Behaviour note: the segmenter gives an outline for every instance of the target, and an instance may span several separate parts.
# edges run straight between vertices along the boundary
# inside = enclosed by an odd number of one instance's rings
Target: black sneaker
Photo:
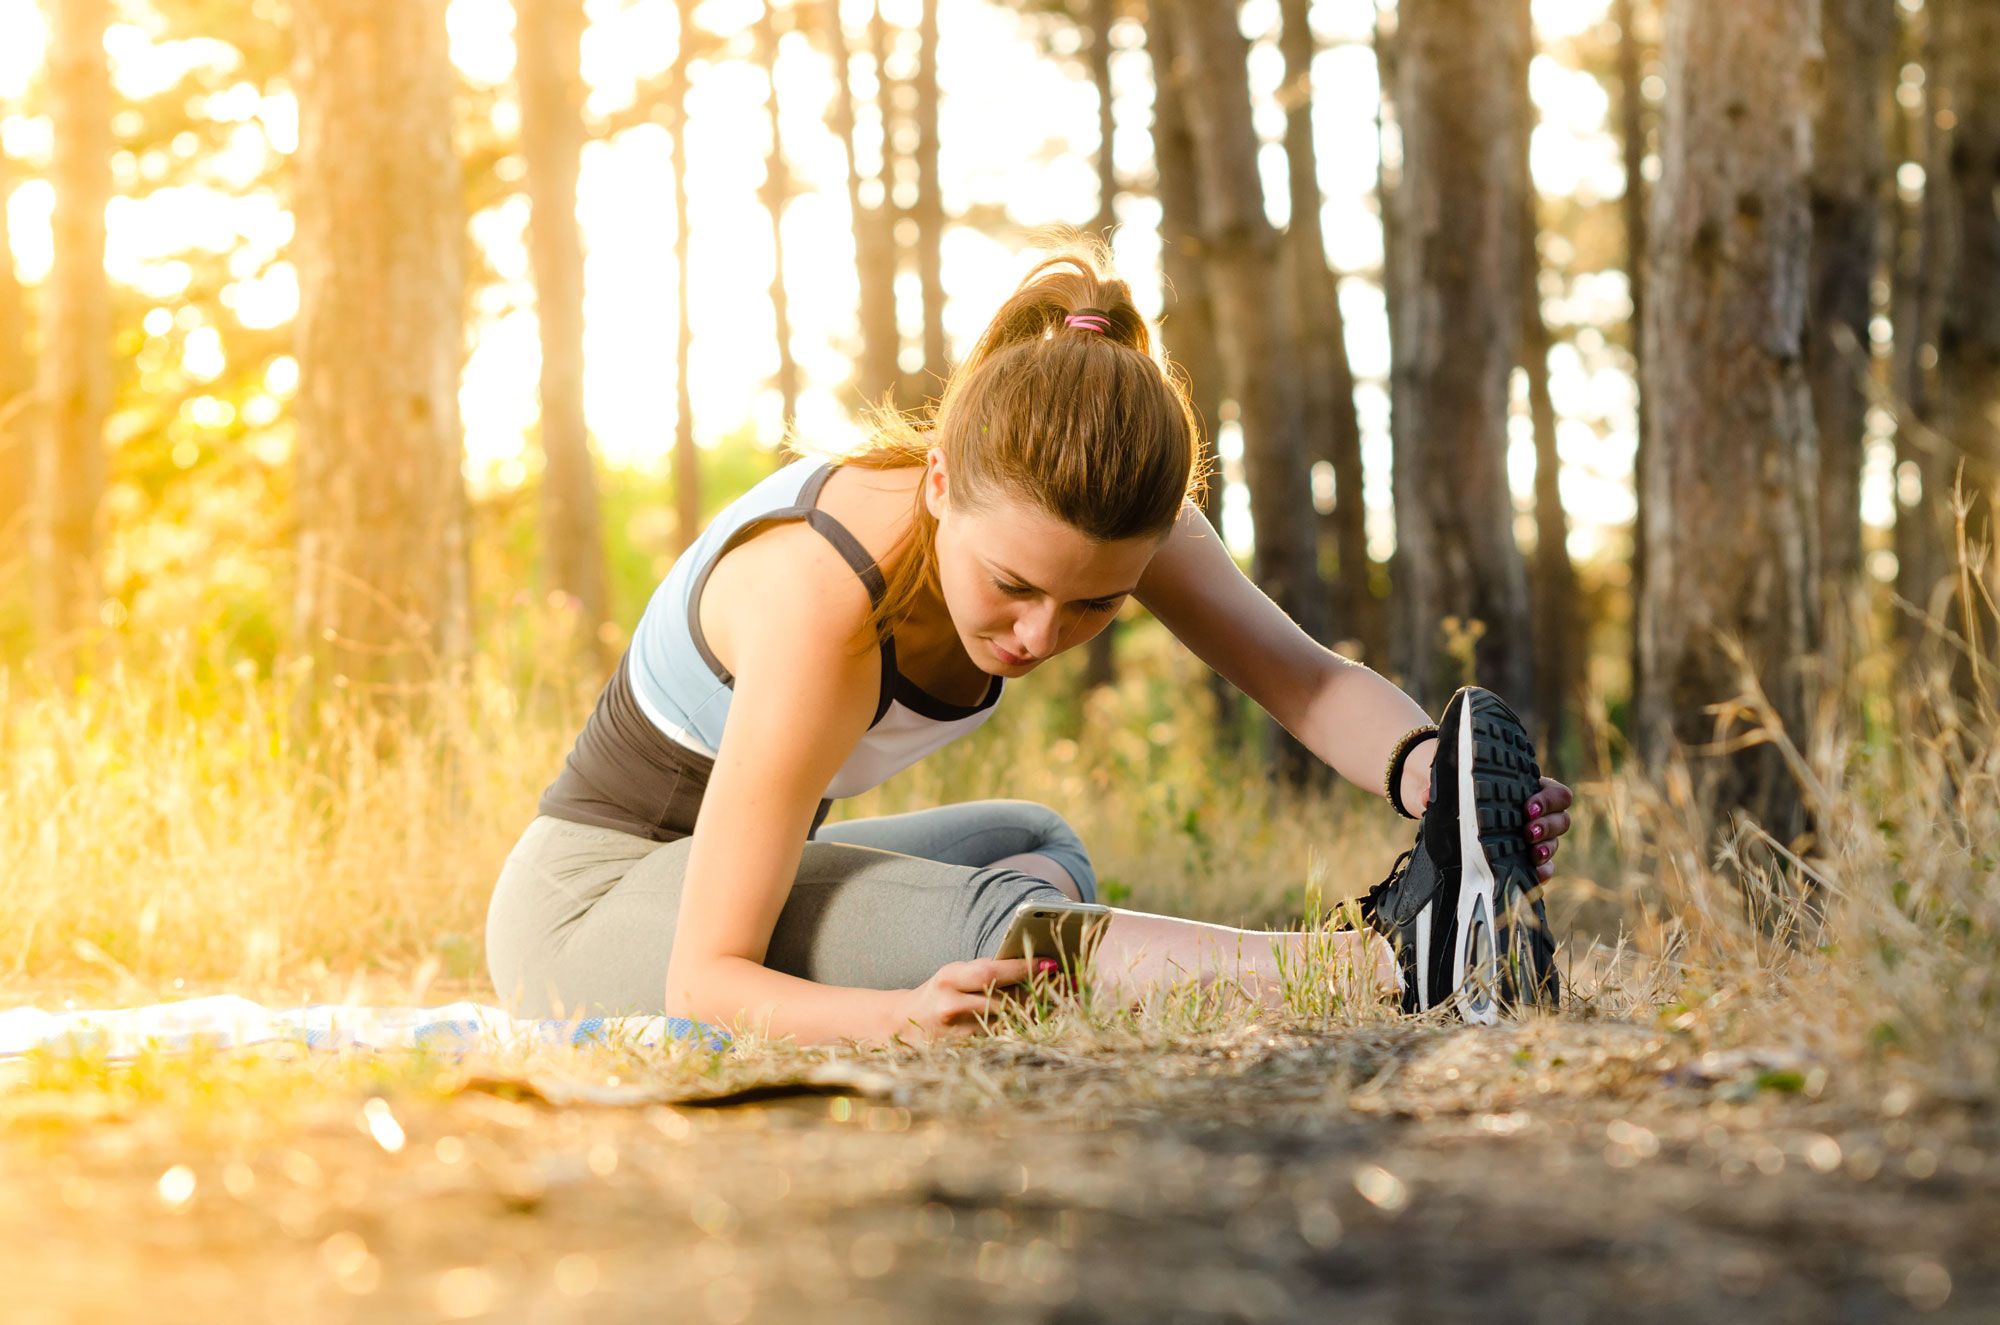
[[[1453,695],[1440,721],[1428,802],[1414,846],[1399,857],[1387,878],[1362,901],[1363,916],[1390,940],[1397,950],[1403,1010],[1416,1012],[1454,1001],[1463,1020],[1486,1025],[1497,1021],[1501,1007],[1528,1003],[1553,1008],[1560,997],[1553,942],[1525,834],[1527,801],[1541,786],[1533,745],[1514,712],[1491,691],[1466,686]]]

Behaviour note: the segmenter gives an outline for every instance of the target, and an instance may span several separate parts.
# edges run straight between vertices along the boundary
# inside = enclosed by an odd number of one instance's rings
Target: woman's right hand
[[[1027,982],[1032,966],[1029,958],[989,959],[948,963],[917,988],[904,991],[890,1035],[915,1035],[920,1039],[976,1031],[981,1018],[992,1010],[993,989]]]

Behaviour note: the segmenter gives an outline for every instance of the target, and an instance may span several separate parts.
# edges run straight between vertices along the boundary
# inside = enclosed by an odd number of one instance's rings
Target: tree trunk
[[[0,225],[0,573],[9,585],[24,586],[29,580],[23,568],[28,556],[28,529],[34,473],[36,419],[33,415],[34,365],[28,349],[25,301],[4,225]],[[16,180],[12,163],[0,149],[0,219],[5,217]]]
[[[1567,547],[1569,524],[1561,498],[1561,465],[1548,359],[1552,339],[1542,306],[1539,201],[1531,170],[1529,144],[1537,116],[1528,83],[1528,63],[1536,46],[1530,0],[1514,0],[1514,14],[1521,31],[1524,55],[1518,66],[1517,94],[1520,130],[1517,155],[1522,215],[1519,277],[1521,296],[1521,354],[1526,380],[1536,459],[1535,497],[1536,549],[1532,568],[1533,658],[1536,690],[1535,707],[1541,722],[1534,738],[1546,764],[1566,742],[1573,684],[1573,658],[1588,655],[1578,629],[1576,578]]]
[[[298,534],[297,640],[320,662],[320,678],[344,677],[390,703],[464,660],[469,651],[469,567],[458,392],[462,361],[465,221],[451,119],[452,81],[442,0],[305,0],[293,8],[299,114],[295,250],[299,269]]]
[[[1360,434],[1337,277],[1326,261],[1316,154],[1313,138],[1311,65],[1316,46],[1309,27],[1307,0],[1282,0],[1280,44],[1285,61],[1286,148],[1292,210],[1282,249],[1301,361],[1308,454],[1332,466],[1335,504],[1320,521],[1322,538],[1331,545],[1336,573],[1329,581],[1330,636],[1358,643],[1363,659],[1373,665],[1385,665],[1386,622],[1371,588],[1371,565],[1367,553]]]
[[[1223,374],[1217,349],[1217,328],[1201,234],[1201,187],[1193,139],[1186,112],[1184,78],[1175,72],[1172,31],[1159,4],[1147,10],[1147,48],[1152,61],[1155,92],[1153,138],[1161,216],[1162,272],[1166,296],[1161,321],[1161,337],[1166,350],[1185,373],[1188,390],[1201,427],[1202,468],[1210,476],[1203,495],[1203,511],[1219,539],[1225,484],[1216,447],[1216,426],[1221,414]],[[1228,751],[1237,748],[1242,695],[1226,680],[1211,671],[1210,686],[1216,713],[1218,749]]]
[[[863,177],[855,142],[856,119],[850,72],[852,55],[836,4],[824,7],[829,37],[838,70],[834,128],[843,145],[847,163],[847,189],[853,230],[858,291],[858,321],[861,343],[854,370],[854,386],[870,405],[894,398],[897,389],[899,340],[894,291],[895,257],[891,211],[889,109],[883,65],[886,42],[878,0],[870,18],[871,54],[883,137],[877,172],[871,177]]]
[[[1533,729],[1535,696],[1525,563],[1513,534],[1513,508],[1505,466],[1510,376],[1518,357],[1521,323],[1521,126],[1517,92],[1527,54],[1520,25],[1508,8],[1476,0],[1407,0],[1399,7],[1397,117],[1402,132],[1403,166],[1397,192],[1399,337],[1395,387],[1397,552],[1395,645],[1406,685],[1421,702],[1436,708],[1463,679],[1469,654],[1472,679],[1505,697]],[[1451,640],[1451,619],[1472,639]]]
[[[1621,203],[1631,315],[1628,325],[1633,370],[1635,443],[1632,470],[1634,505],[1631,558],[1632,614],[1627,638],[1629,681],[1628,695],[1635,698],[1640,687],[1643,662],[1638,640],[1636,594],[1645,577],[1645,542],[1640,532],[1643,528],[1646,420],[1644,327],[1646,311],[1647,189],[1643,168],[1648,143],[1642,81],[1642,50],[1637,29],[1637,0],[1614,0],[1614,18],[1619,30],[1617,53],[1621,150],[1625,179]]]
[[[584,134],[580,47],[585,21],[580,0],[517,0],[517,70],[521,101],[521,137],[531,209],[529,247],[535,283],[540,346],[540,434],[545,463],[541,484],[541,513],[550,587],[573,605],[589,652],[602,653],[600,630],[609,617],[598,482],[584,415],[583,247],[577,216],[577,185]]]
[[[939,170],[939,92],[937,74],[938,0],[922,0],[918,70],[915,81],[914,119],[916,128],[916,192],[911,214],[916,226],[915,254],[923,305],[923,366],[910,397],[915,405],[939,396],[950,367],[943,315],[945,296],[942,279],[942,249],[945,220]]]
[[[1970,575],[1986,575],[1989,587],[2000,580],[1994,511],[2000,500],[2000,208],[1996,208],[1996,189],[2000,189],[2000,58],[2000,4],[1961,2],[1947,10],[1951,113],[1957,117],[1948,158],[1954,271],[1944,290],[1939,343],[1939,379],[1942,430],[1951,443],[1953,463],[1963,465],[1963,487],[1973,506],[1966,518],[1964,538]],[[1996,652],[1983,623],[1977,589],[1962,586],[1952,601],[1950,624],[1967,642],[1973,657],[1990,663]],[[1993,703],[1994,687],[1961,655],[1954,665],[1954,689],[1969,710],[1978,695]]]
[[[1665,56],[1667,89],[1660,178],[1651,218],[1645,389],[1648,397],[1647,576],[1638,596],[1645,685],[1639,694],[1639,747],[1649,770],[1659,770],[1676,741],[1692,747],[1740,741],[1742,712],[1721,706],[1740,693],[1738,672],[1718,643],[1718,632],[1736,637],[1786,729],[1802,741],[1810,706],[1805,669],[1819,645],[1817,515],[1811,487],[1817,468],[1811,399],[1804,368],[1809,269],[1809,110],[1805,79],[1812,1],[1668,0]],[[1694,760],[1699,787],[1714,795],[1717,812],[1745,810],[1784,844],[1809,825],[1796,788],[1774,744],[1760,743]]]
[[[66,651],[97,623],[101,590],[97,562],[106,467],[104,427],[111,403],[111,297],[105,271],[106,211],[111,192],[111,94],[104,39],[109,16],[107,0],[65,0],[49,7],[50,27],[46,73],[53,131],[53,262],[45,284],[39,395],[44,426],[34,515],[40,623],[44,638]]]
[[[1248,50],[1232,5],[1213,6],[1200,0],[1175,0],[1163,5],[1172,26],[1173,77],[1183,80],[1181,90],[1199,176],[1201,232],[1228,394],[1236,400],[1244,438],[1244,459],[1256,532],[1253,574],[1264,591],[1313,638],[1324,639],[1324,603],[1317,573],[1315,515],[1311,500],[1299,352],[1290,324],[1278,236],[1267,220],[1256,163],[1257,141],[1252,122],[1247,71]],[[1320,766],[1298,743],[1280,734],[1275,746],[1277,769],[1292,781],[1316,775]]]
[[[1859,585],[1862,568],[1860,494],[1866,421],[1873,287],[1880,260],[1883,196],[1888,180],[1885,152],[1887,83],[1884,67],[1894,49],[1896,24],[1894,0],[1820,0],[1823,59],[1813,126],[1811,296],[1808,360],[1820,454],[1818,518],[1824,570],[1830,588],[1843,593]]]
[[[1114,0],[1090,0],[1087,44],[1094,89],[1097,95],[1100,140],[1096,156],[1098,176],[1098,211],[1094,228],[1107,245],[1116,222],[1117,175],[1113,153],[1115,124],[1111,70],[1110,34],[1114,16]],[[1085,691],[1112,684],[1116,677],[1115,644],[1120,625],[1115,615],[1088,644],[1082,685]]]
[[[762,199],[770,215],[774,263],[771,290],[779,362],[777,379],[782,405],[781,433],[775,456],[779,465],[791,458],[790,444],[796,422],[799,391],[799,369],[791,347],[791,332],[784,264],[783,219],[785,208],[796,192],[784,152],[776,74],[778,43],[773,0],[766,0],[756,23],[759,57],[767,73],[767,105],[770,137]]]
[[[1899,496],[1895,532],[1898,595],[1920,610],[1942,609],[1930,601],[1944,580],[1951,534],[1948,502],[1951,466],[1947,447],[1935,432],[1937,344],[1946,274],[1950,268],[1950,130],[1937,125],[1934,117],[1947,106],[1951,53],[1945,48],[1944,0],[1929,0],[1917,21],[1922,33],[1916,54],[1927,75],[1917,108],[1903,115],[1902,157],[1923,165],[1926,183],[1914,205],[1899,208],[1899,240],[1894,290],[1896,439]],[[1895,619],[1906,650],[1920,644],[1928,633],[1922,621],[1900,612]],[[1917,492],[1904,501],[1905,474],[1915,474]]]
[[[690,246],[687,180],[688,85],[691,73],[695,0],[676,0],[679,40],[673,71],[671,154],[670,165],[674,179],[675,221],[674,243],[677,277],[676,389],[676,424],[672,467],[677,518],[677,550],[685,550],[699,534],[701,519],[699,459],[694,436],[690,382],[691,319],[690,314]]]

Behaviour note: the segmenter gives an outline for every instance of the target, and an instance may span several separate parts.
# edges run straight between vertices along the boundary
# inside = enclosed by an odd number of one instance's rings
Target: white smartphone
[[[1065,971],[1073,971],[1095,946],[1112,909],[1092,902],[1039,900],[1020,903],[1013,915],[1008,930],[995,954],[999,959],[1043,956],[1057,958]]]

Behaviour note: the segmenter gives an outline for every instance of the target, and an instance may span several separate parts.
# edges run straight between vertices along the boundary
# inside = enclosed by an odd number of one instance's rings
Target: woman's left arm
[[[1201,511],[1189,502],[1139,581],[1137,597],[1193,653],[1254,700],[1314,754],[1351,782],[1380,796],[1385,768],[1397,740],[1411,729],[1433,721],[1414,700],[1382,675],[1318,644],[1242,573]],[[1569,788],[1546,777],[1530,808],[1542,834],[1533,838],[1540,877],[1550,878],[1554,840],[1569,828]],[[1435,740],[1420,743],[1405,762],[1402,792],[1403,804],[1419,813],[1426,801]]]

